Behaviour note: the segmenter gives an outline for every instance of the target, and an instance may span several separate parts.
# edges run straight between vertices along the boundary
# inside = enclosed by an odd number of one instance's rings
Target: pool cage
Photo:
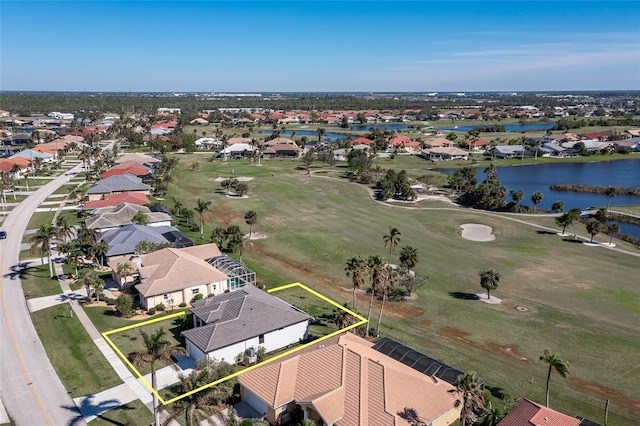
[[[256,282],[256,276],[255,272],[248,268],[243,264],[225,255],[220,255],[206,260],[206,262],[229,277],[229,290],[233,291],[246,285],[251,285],[255,286]]]
[[[451,384],[454,384],[458,376],[463,376],[462,372],[399,343],[389,338],[385,337],[376,342],[373,349],[386,355],[428,376],[437,378],[445,381]]]

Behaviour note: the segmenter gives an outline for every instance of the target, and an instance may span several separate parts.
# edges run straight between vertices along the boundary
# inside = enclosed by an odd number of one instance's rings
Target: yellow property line
[[[268,294],[296,287],[298,287],[323,300],[335,307],[355,317],[359,321],[349,326],[280,354],[269,359],[212,382],[193,390],[165,401],[160,395],[148,382],[144,377],[114,343],[110,338],[109,335],[180,316],[187,316],[185,311],[161,317],[109,331],[101,333],[102,335],[109,344],[152,393],[155,394],[159,401],[164,405],[166,405],[226,381],[247,372],[270,363],[347,331],[359,326],[367,323],[367,319],[299,282],[295,282],[268,290]]]

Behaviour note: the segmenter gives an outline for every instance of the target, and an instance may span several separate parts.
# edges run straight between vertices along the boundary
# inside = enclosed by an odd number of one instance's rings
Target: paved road
[[[22,291],[20,279],[14,272],[19,263],[19,254],[22,237],[31,215],[48,196],[72,177],[63,174],[45,185],[26,199],[9,214],[2,225],[2,229],[8,233],[7,239],[0,241],[0,269],[2,273],[0,288],[0,352],[0,394],[9,415],[17,426],[27,426],[81,424],[78,420],[78,411],[73,401],[62,384],[51,364],[33,326]],[[71,171],[81,171],[81,165],[77,165]]]

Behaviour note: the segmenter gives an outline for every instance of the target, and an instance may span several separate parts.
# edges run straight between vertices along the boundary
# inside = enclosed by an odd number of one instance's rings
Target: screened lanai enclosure
[[[206,260],[206,262],[229,277],[229,290],[233,291],[246,285],[256,285],[256,276],[255,272],[248,268],[243,264],[225,255],[220,255]]]

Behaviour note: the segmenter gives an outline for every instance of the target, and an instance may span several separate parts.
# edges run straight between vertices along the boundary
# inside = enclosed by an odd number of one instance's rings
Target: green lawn
[[[418,249],[421,258],[415,272],[430,279],[415,301],[386,304],[381,335],[389,336],[464,371],[475,370],[488,385],[501,388],[511,395],[544,401],[545,365],[537,360],[546,347],[571,362],[570,379],[552,378],[552,406],[569,414],[599,419],[607,397],[617,409],[608,417],[611,425],[631,424],[640,413],[633,396],[640,394],[640,383],[629,372],[635,354],[640,353],[638,303],[637,258],[601,248],[590,248],[540,229],[493,214],[423,202],[416,207],[382,205],[371,200],[365,187],[342,180],[307,176],[299,161],[262,160],[262,168],[249,161],[208,162],[196,155],[181,155],[177,174],[179,182],[171,184],[167,200],[174,196],[193,208],[198,198],[213,201],[205,217],[207,237],[215,226],[239,225],[245,233],[244,212],[255,209],[259,219],[253,230],[267,235],[267,239],[252,240],[244,255],[245,262],[258,273],[258,282],[272,287],[299,280],[342,304],[351,300],[350,282],[344,272],[346,260],[355,255],[389,254],[381,238],[391,225],[401,230],[401,243],[390,261],[397,264],[400,247],[410,244]],[[480,291],[478,271],[491,267],[497,269],[502,275],[500,287],[492,293],[504,300],[500,306],[467,299]],[[215,178],[232,176],[231,169],[239,170],[233,176],[250,176],[248,199],[226,198]],[[497,239],[488,243],[471,242],[460,238],[460,224],[479,223],[492,226]],[[412,156],[380,161],[381,168],[408,168],[409,177],[424,174],[428,163]],[[550,217],[520,217],[520,219],[557,229]],[[358,299],[358,311],[366,314],[367,298]],[[200,161],[200,172],[186,171],[192,161]],[[576,225],[567,231],[587,235],[583,225]],[[602,348],[607,347],[607,363],[602,363]],[[376,322],[379,306],[377,301],[371,321]],[[621,248],[638,251],[620,243]]]
[[[59,294],[63,292],[57,279],[50,278],[48,266],[45,264],[26,268],[20,273],[20,277],[24,293],[29,298],[33,298]]]
[[[88,425],[93,426],[132,425],[148,425],[153,423],[153,414],[140,400],[136,400],[107,412],[99,416],[95,419],[88,423]]]
[[[26,229],[37,229],[41,226],[46,224],[50,225],[53,219],[55,212],[53,211],[46,212],[38,212],[33,214],[28,224]],[[47,206],[52,208],[56,206]]]
[[[52,363],[65,388],[71,392],[73,397],[97,393],[122,383],[107,361],[82,326],[76,316],[71,317],[67,306],[63,304],[32,313],[32,319],[39,336]]]

